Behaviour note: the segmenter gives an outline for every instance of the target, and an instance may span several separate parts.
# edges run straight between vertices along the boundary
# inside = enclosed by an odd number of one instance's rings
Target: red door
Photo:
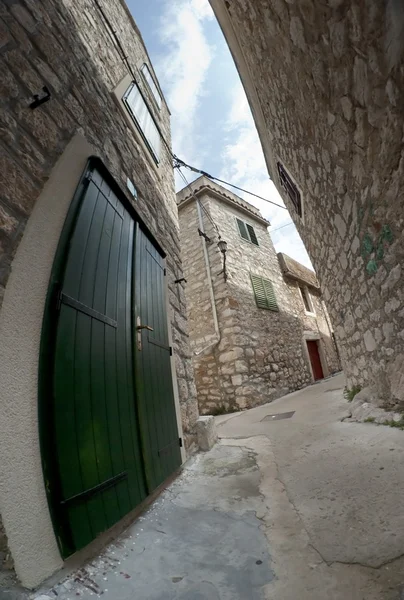
[[[311,364],[314,378],[316,381],[324,378],[324,376],[319,353],[318,344],[318,340],[307,340],[307,345]]]

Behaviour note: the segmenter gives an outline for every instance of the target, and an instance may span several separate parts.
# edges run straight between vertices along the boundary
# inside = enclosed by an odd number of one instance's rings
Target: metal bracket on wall
[[[33,95],[34,100],[33,100],[29,106],[32,109],[36,109],[36,108],[50,100],[51,96],[51,93],[47,86],[43,86],[43,88],[42,89],[45,95],[40,98],[38,94]]]

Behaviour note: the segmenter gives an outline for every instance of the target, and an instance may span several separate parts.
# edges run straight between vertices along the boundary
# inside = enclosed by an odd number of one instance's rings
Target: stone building
[[[202,176],[177,194],[190,338],[200,413],[244,409],[267,402],[299,388],[338,369],[337,359],[315,273],[281,254],[282,271],[267,228],[269,224],[256,208],[221,186]],[[224,266],[222,253],[218,245],[218,241],[227,242],[226,261]],[[317,357],[317,370],[312,371],[309,352]],[[305,301],[310,303],[305,310]]]
[[[21,584],[31,588],[62,566],[65,558],[85,545],[136,507],[175,470],[194,448],[198,412],[188,340],[184,289],[175,281],[182,276],[177,210],[170,147],[169,111],[138,29],[123,0],[42,0],[5,0],[0,7],[1,126],[0,281],[2,304],[0,315],[0,378],[1,384],[0,455],[0,556],[13,563]],[[164,425],[151,434],[147,426],[164,418]]]
[[[281,0],[230,0],[210,0],[231,51],[245,89],[260,137],[269,173],[288,207],[317,273],[332,320],[348,385],[370,386],[385,403],[404,407],[404,386],[402,380],[404,365],[404,292],[402,272],[404,253],[404,150],[402,141],[404,84],[404,9],[402,3],[391,0],[328,0],[324,2]]]

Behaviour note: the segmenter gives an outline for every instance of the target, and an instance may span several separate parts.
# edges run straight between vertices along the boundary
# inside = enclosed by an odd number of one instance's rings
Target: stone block
[[[202,451],[208,451],[214,446],[217,441],[218,437],[216,429],[215,417],[208,415],[210,416],[200,416],[197,421],[196,427],[198,443],[199,447]]]

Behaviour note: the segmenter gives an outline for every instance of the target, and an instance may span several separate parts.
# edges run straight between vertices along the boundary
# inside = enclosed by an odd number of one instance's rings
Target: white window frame
[[[151,71],[147,63],[143,63],[140,69],[142,76],[148,87],[150,91],[154,101],[160,112],[163,99],[158,86],[155,81]],[[146,72],[150,77],[151,83],[145,73]]]
[[[300,284],[298,284],[299,292],[301,299],[305,312],[306,315],[312,316],[316,316],[314,305],[310,292],[307,286]],[[305,303],[302,290],[304,291],[307,302],[311,310],[307,311],[306,307],[306,303]]]
[[[133,80],[122,97],[123,103],[133,120],[145,144],[157,165],[158,163],[159,165],[162,145],[161,144],[161,134],[152,112],[149,107],[144,95],[138,84]],[[145,131],[138,115],[135,114],[131,105],[129,98],[131,94],[134,90],[138,92],[140,98],[143,103],[152,126],[158,136],[158,148],[156,148],[150,138]]]
[[[234,216],[236,229],[241,240],[250,244],[254,246],[255,247],[259,247],[260,245],[257,233],[255,226],[250,223],[246,221],[242,218],[237,216]],[[249,239],[246,239],[241,236],[241,233],[238,224],[237,220],[241,221],[247,226],[248,225],[253,228],[257,239],[257,244],[251,241],[250,236],[250,234],[246,226],[246,228],[247,234],[249,237]]]

